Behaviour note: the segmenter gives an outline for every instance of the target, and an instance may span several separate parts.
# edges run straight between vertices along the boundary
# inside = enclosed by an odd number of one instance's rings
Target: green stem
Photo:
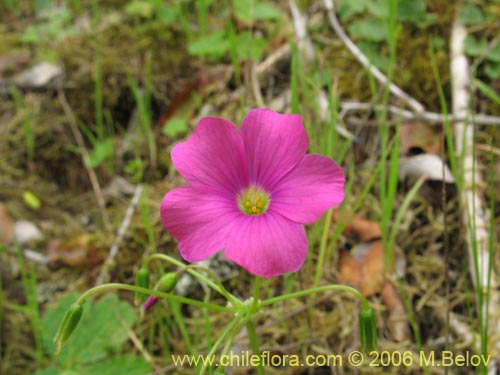
[[[305,290],[283,295],[265,300],[260,303],[261,307],[267,306],[290,299],[297,298],[305,296],[322,292],[333,291],[344,291],[353,294],[361,303],[363,308],[369,308],[369,304],[367,299],[363,295],[363,294],[356,289],[352,287],[345,285],[336,284],[332,285],[329,285],[317,287]]]
[[[246,324],[247,330],[248,335],[250,344],[253,354],[260,357],[260,353],[261,354],[257,338],[255,327],[253,322],[250,318]],[[263,366],[260,360],[257,366],[257,371],[258,375],[265,375],[264,367]]]
[[[219,337],[211,348],[209,352],[206,357],[209,359],[213,357],[218,348],[226,338],[238,324],[244,317],[245,315],[243,311],[239,311],[236,315]],[[199,374],[204,375],[206,371],[209,361],[204,361],[204,364]]]
[[[232,308],[213,304],[199,301],[184,297],[158,291],[133,285],[117,283],[110,283],[97,286],[88,290],[80,296],[77,302],[83,304],[87,298],[91,297],[91,296],[112,290],[126,290],[141,293],[152,295],[161,298],[195,306],[198,307],[208,308],[212,310],[233,313],[238,311],[237,307]]]
[[[327,212],[324,224],[322,235],[320,242],[320,246],[318,258],[318,262],[314,279],[313,284],[314,288],[318,286],[323,273],[326,256],[327,243],[329,231],[331,224],[332,219],[333,209],[329,209]]]
[[[179,267],[186,268],[186,272],[190,273],[193,276],[210,287],[217,292],[225,297],[233,306],[238,307],[243,305],[243,302],[228,291],[227,291],[214,273],[208,269],[200,266],[191,265],[187,266],[182,262],[176,259],[164,254],[160,254],[156,253],[151,255],[145,259],[143,266],[147,268],[149,264],[153,259],[157,259],[165,261]],[[213,281],[196,271],[188,268],[196,268],[202,270],[210,276],[214,281]]]
[[[252,302],[253,311],[257,312],[259,308],[260,294],[261,278],[257,276],[256,276],[254,285],[253,298],[253,304]]]

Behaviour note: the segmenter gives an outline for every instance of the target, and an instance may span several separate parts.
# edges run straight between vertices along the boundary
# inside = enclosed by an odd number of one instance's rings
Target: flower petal
[[[195,262],[206,259],[224,248],[228,230],[231,224],[240,213],[235,202],[230,195],[226,196],[208,191],[202,191],[188,187],[181,187],[168,192],[163,199],[161,206],[161,216],[162,222],[168,233],[178,240],[180,253],[186,261]]]
[[[303,157],[309,146],[309,139],[303,125],[301,115],[292,115],[280,114],[268,109],[254,109],[249,112],[243,121],[241,128],[241,133],[245,146],[248,162],[251,182],[270,191],[274,185],[278,181],[296,165]]]
[[[178,144],[172,149],[171,155],[173,163],[179,172],[188,182],[192,187],[210,187],[214,189],[228,191],[235,193],[239,192],[243,187],[248,186],[248,176],[247,165],[243,142],[240,134],[235,125],[224,119],[211,117],[207,117],[200,120],[194,131],[193,135],[186,141]]]
[[[233,222],[232,229],[228,234],[224,255],[257,276],[268,277],[278,276],[284,273],[297,271],[305,261],[308,247],[304,227],[287,219],[280,215],[268,213],[256,216],[240,216]]]
[[[301,162],[286,176],[279,182],[271,193],[271,203],[269,209],[282,215],[289,219],[298,223],[307,224],[312,223],[319,219],[324,212],[331,207],[340,204],[344,198],[344,189],[345,177],[342,169],[331,159],[321,155],[311,154],[305,156]]]

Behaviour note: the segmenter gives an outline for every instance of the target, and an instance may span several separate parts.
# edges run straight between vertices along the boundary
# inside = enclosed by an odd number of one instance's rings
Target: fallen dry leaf
[[[0,203],[0,244],[8,245],[12,242],[14,234],[14,228],[9,214],[6,208],[3,203]]]
[[[352,250],[351,253],[345,252],[341,253],[339,261],[339,281],[357,288],[367,297],[375,294],[381,291],[385,279],[384,274],[384,258],[382,244],[379,240],[370,244],[362,243]]]
[[[373,240],[380,239],[382,235],[379,224],[373,221],[364,219],[356,215],[354,215],[350,218],[349,222],[345,223],[346,218],[348,218],[352,215],[346,211],[343,212],[339,209],[334,209],[332,218],[335,222],[340,225],[345,225],[344,234],[348,236],[353,236],[357,238],[362,242],[368,242]],[[339,216],[342,214],[342,217]]]
[[[409,122],[402,125],[400,131],[400,144],[401,150],[405,155],[415,150],[421,152],[423,151],[430,154],[441,155],[443,148],[443,140],[442,131],[436,131],[436,127],[422,122]]]
[[[67,266],[75,268],[80,268],[99,263],[102,259],[97,256],[96,252],[91,243],[91,237],[86,234],[79,234],[67,240],[53,239],[49,241],[47,254],[49,261],[49,266],[52,267]]]
[[[382,243],[380,240],[374,242],[370,247],[369,251],[363,261],[363,270],[364,278],[361,285],[361,291],[365,296],[369,296],[379,292],[384,282],[385,277],[384,272],[384,255]]]
[[[391,283],[387,282],[384,286],[381,294],[382,302],[387,308],[388,313],[387,326],[394,339],[399,342],[406,340],[410,337],[410,332],[408,318],[404,305],[395,287]]]

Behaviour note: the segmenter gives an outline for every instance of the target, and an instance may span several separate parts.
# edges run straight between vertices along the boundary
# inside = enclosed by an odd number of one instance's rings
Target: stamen
[[[270,199],[269,195],[263,189],[255,187],[251,187],[241,192],[238,198],[238,204],[241,211],[246,214],[251,215],[258,215],[266,212],[269,205]]]

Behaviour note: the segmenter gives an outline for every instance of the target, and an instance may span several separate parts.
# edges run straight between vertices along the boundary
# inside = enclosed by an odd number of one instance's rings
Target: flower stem
[[[333,210],[332,208],[328,210],[325,218],[324,225],[320,242],[320,246],[318,258],[318,262],[316,267],[316,271],[313,283],[313,286],[316,287],[318,286],[323,273],[324,268],[324,264],[326,257],[327,241],[328,239],[329,229],[331,225]]]
[[[253,301],[252,306],[254,311],[257,312],[259,308],[260,294],[261,278],[257,276],[256,276],[254,284],[253,299]]]
[[[239,309],[235,307],[231,308],[210,303],[203,302],[184,297],[158,291],[133,285],[117,283],[110,283],[97,286],[88,290],[80,296],[77,302],[80,303],[84,303],[86,299],[94,295],[103,293],[112,290],[126,290],[141,293],[152,295],[161,298],[195,306],[198,307],[202,307],[217,311],[233,313],[237,312]]]
[[[160,254],[156,253],[149,256],[144,262],[144,267],[148,267],[150,261],[157,259],[163,260],[175,265],[176,266],[184,268],[189,273],[196,278],[204,283],[223,296],[235,307],[243,305],[243,302],[236,297],[228,291],[227,291],[214,273],[208,269],[204,267],[192,265],[187,266],[183,262],[176,260],[176,259],[164,254]],[[199,269],[208,274],[214,281],[211,280],[193,269],[194,268]]]
[[[245,315],[243,311],[239,311],[236,315],[226,328],[219,337],[213,345],[210,350],[206,357],[208,359],[212,358],[220,345],[244,317]],[[210,361],[204,361],[204,364],[199,374],[204,375],[206,371],[208,364]]]
[[[246,324],[246,325],[250,344],[253,354],[260,357],[261,354],[257,338],[255,327],[253,322],[250,318]],[[258,375],[265,375],[265,373],[264,368],[261,362],[262,361],[259,361],[257,367],[257,371]]]
[[[333,284],[334,285],[329,285],[317,287],[305,290],[287,294],[265,300],[260,303],[261,307],[267,306],[290,299],[297,298],[305,296],[322,292],[333,291],[343,291],[348,292],[354,295],[361,302],[362,306],[368,308],[369,306],[368,300],[363,296],[363,294],[356,289],[347,285]]]

